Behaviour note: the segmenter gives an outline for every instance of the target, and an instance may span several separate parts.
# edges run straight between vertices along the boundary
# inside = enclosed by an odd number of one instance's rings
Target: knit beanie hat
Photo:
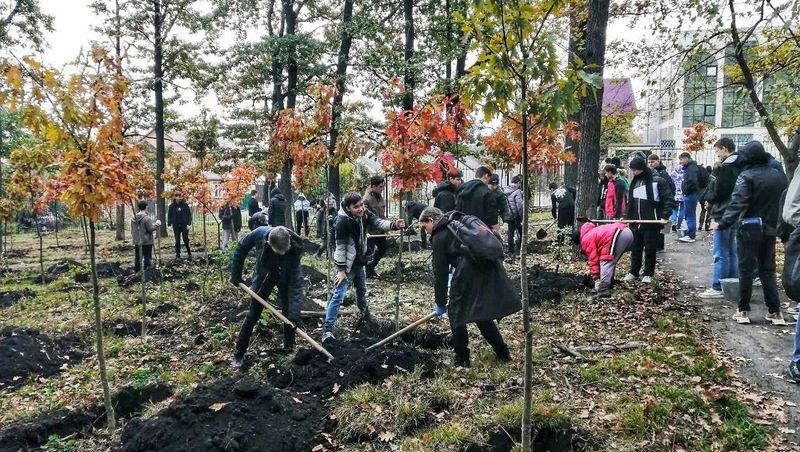
[[[630,162],[629,167],[634,170],[639,170],[643,171],[647,169],[647,165],[646,160],[639,156],[635,156]]]

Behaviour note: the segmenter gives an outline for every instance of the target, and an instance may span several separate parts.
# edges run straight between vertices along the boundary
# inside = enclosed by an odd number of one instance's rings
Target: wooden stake
[[[427,322],[433,318],[437,316],[435,312],[431,312],[422,318],[398,331],[382,340],[366,348],[365,351],[367,351],[385,344],[391,341],[405,333],[414,329]]]

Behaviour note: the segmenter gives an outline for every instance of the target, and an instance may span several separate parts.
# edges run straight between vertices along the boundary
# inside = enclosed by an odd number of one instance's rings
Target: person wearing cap
[[[447,173],[447,180],[439,183],[432,193],[434,197],[434,206],[446,213],[455,209],[457,192],[463,182],[463,173],[458,169],[454,169]]]
[[[630,160],[629,166],[633,175],[628,194],[628,201],[626,219],[636,221],[646,221],[654,223],[631,223],[630,227],[633,233],[633,241],[631,257],[631,269],[624,279],[628,282],[638,279],[642,268],[642,255],[644,251],[644,265],[641,281],[646,284],[651,283],[654,275],[660,231],[671,215],[674,198],[668,182],[647,166],[646,160],[639,155]]]

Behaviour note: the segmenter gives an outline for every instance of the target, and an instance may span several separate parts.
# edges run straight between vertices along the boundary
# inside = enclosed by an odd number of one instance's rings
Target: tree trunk
[[[528,230],[530,193],[527,189],[529,185],[528,152],[528,112],[522,111],[522,142],[521,146],[522,160],[522,181],[524,189],[523,202],[522,232],[520,242],[520,273],[521,295],[523,307],[524,347],[524,375],[522,431],[522,451],[531,451],[531,430],[533,355],[533,332],[531,325],[530,303],[528,290],[527,247],[527,236]],[[520,78],[521,99],[527,101],[527,82],[526,78]]]
[[[346,89],[346,74],[349,63],[349,57],[352,40],[352,34],[349,28],[352,21],[353,9],[353,0],[344,0],[343,15],[341,26],[341,41],[338,53],[335,77],[335,92],[332,105],[331,127],[329,136],[328,151],[329,157],[334,158],[339,134],[339,123],[344,96]],[[339,168],[338,164],[333,164],[328,167],[328,191],[338,200],[341,194],[341,188]]]
[[[36,223],[39,248],[39,259],[42,285],[46,284],[45,278],[45,274],[43,260],[43,240],[41,228],[38,219],[36,215],[34,215],[34,220]]]
[[[54,202],[53,200],[54,210],[54,219],[55,217],[54,225],[54,229],[56,244],[57,247],[60,247],[59,238],[59,219],[58,206],[58,202],[56,199]],[[0,250],[2,249],[0,246]]]
[[[413,8],[414,4],[413,0],[403,0],[404,20],[404,33],[405,37],[404,52],[404,81],[403,110],[410,111],[414,106],[414,91],[415,83],[414,72],[412,67],[413,63],[415,34],[413,12]]]
[[[577,187],[578,197],[576,204],[577,215],[585,215],[588,208],[595,204],[598,194],[597,174],[600,155],[600,143],[602,103],[603,88],[583,98],[581,104],[581,137],[578,156],[579,174]],[[597,74],[602,78],[605,59],[606,39],[606,32],[609,14],[609,0],[590,0],[588,6],[588,16],[586,28],[586,53],[585,62],[588,72]]]
[[[3,175],[3,169],[2,165],[3,155],[3,134],[2,119],[0,116],[0,198],[2,198],[4,194]],[[0,221],[0,256],[5,252],[4,242],[5,238],[5,222]]]
[[[141,303],[142,309],[141,332],[142,339],[147,336],[146,329],[146,272],[142,241],[143,235],[141,230],[141,226],[139,222],[135,222],[138,236],[139,238],[139,243],[134,245],[138,248],[139,254],[139,261],[141,277]]]
[[[115,430],[116,424],[113,406],[109,387],[106,363],[104,353],[102,317],[100,301],[96,261],[96,248],[95,225],[90,219],[88,228],[89,230],[90,263],[92,282],[92,295],[94,310],[96,343],[98,363],[100,372],[100,377],[103,393],[108,426],[111,433]]]
[[[163,58],[162,13],[161,0],[153,0],[154,26],[154,74],[155,116],[156,154],[156,194],[158,210],[158,218],[161,222],[159,234],[163,237],[167,237],[166,206],[163,195],[164,191],[163,173],[165,164],[165,137],[163,86]]]
[[[576,65],[576,60],[585,60],[585,29],[586,25],[584,5],[574,1],[570,6],[570,30],[568,56],[568,67],[572,67]],[[567,186],[578,187],[580,161],[579,160],[574,163],[566,163],[564,171],[564,181]],[[569,137],[565,137],[565,149],[571,150],[577,157],[579,150],[580,142]],[[574,121],[580,125],[581,119],[580,111],[571,114],[568,118],[568,121]],[[584,213],[579,211],[581,216]]]
[[[291,206],[293,202],[292,187],[292,161],[291,156],[286,156],[281,173],[280,188],[288,204],[284,212],[286,226],[293,230],[294,219]],[[295,109],[296,103],[298,76],[298,69],[294,46],[291,46],[288,51],[287,64],[287,76],[286,109]],[[286,25],[286,36],[294,36],[296,32],[296,13],[294,9],[295,0],[282,0],[284,14]]]
[[[120,204],[116,206],[116,212],[115,219],[116,229],[115,240],[125,240],[125,208],[124,204]]]

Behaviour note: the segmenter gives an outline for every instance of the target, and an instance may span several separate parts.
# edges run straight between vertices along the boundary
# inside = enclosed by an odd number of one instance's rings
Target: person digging
[[[334,288],[327,306],[323,330],[323,334],[321,339],[323,343],[335,339],[333,332],[338,315],[338,311],[349,286],[353,284],[356,290],[356,303],[361,315],[361,321],[370,321],[371,317],[366,299],[366,266],[369,261],[367,253],[367,230],[374,230],[384,232],[391,230],[399,230],[405,228],[405,221],[401,219],[390,221],[382,219],[365,208],[363,197],[360,193],[351,192],[344,196],[334,225],[336,246],[334,253],[334,261],[337,271],[334,278]]]
[[[259,211],[254,217],[258,226],[239,241],[232,256],[230,283],[237,288],[242,281],[242,272],[245,258],[255,247],[257,259],[250,288],[265,300],[276,286],[278,289],[278,300],[283,315],[296,325],[300,319],[301,302],[304,295],[304,280],[301,266],[302,238],[284,226],[273,227],[266,225],[267,217]],[[231,366],[238,369],[242,367],[246,351],[255,325],[261,316],[264,307],[255,299],[251,299],[249,310],[238,336],[231,362]],[[284,328],[284,349],[293,350],[295,343],[295,329],[285,323]]]
[[[420,223],[431,236],[433,266],[434,272],[435,313],[440,316],[449,311],[449,320],[452,334],[456,366],[470,367],[470,356],[467,323],[475,323],[485,340],[491,345],[499,360],[504,362],[511,361],[511,354],[494,320],[513,314],[521,309],[521,303],[502,264],[502,258],[491,261],[479,262],[464,255],[464,246],[449,228],[450,217],[435,207],[428,207],[421,214]],[[455,269],[451,281],[448,281],[451,265]],[[492,234],[487,225],[481,224],[486,234]]]
[[[586,255],[591,277],[594,281],[594,286],[597,293],[597,297],[601,299],[610,298],[616,266],[622,256],[632,248],[633,242],[633,233],[624,223],[614,223],[598,226],[584,218],[578,218],[579,222],[584,222],[580,227],[580,244],[582,252]]]

